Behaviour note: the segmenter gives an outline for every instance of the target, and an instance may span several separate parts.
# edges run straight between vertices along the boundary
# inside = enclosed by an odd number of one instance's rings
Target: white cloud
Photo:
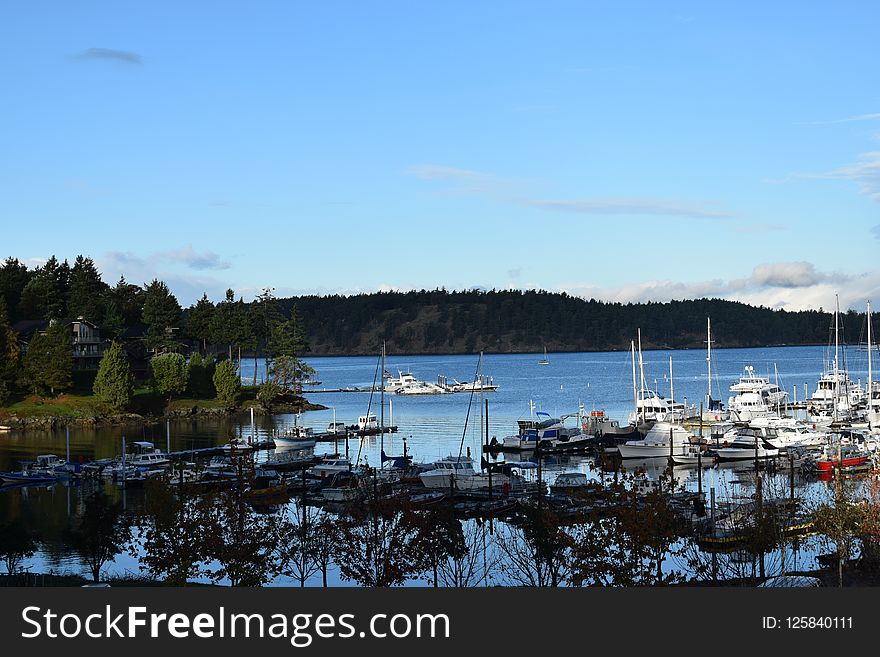
[[[533,198],[520,196],[526,186],[523,181],[502,178],[493,174],[473,170],[433,164],[422,164],[409,168],[407,172],[423,180],[446,183],[459,192],[487,196],[495,201],[548,211],[592,215],[652,215],[715,219],[732,218],[736,215],[708,204],[672,199],[660,199],[634,196],[617,198],[597,197],[584,197],[571,199]]]
[[[880,113],[866,113],[847,117],[829,120],[825,120],[805,122],[804,125],[827,125],[844,123],[866,121],[871,121],[880,120]]]
[[[877,297],[880,290],[880,272],[873,271],[850,275],[834,272],[818,272],[812,263],[804,262],[768,263],[756,266],[748,277],[728,280],[718,279],[685,282],[666,280],[652,280],[605,287],[581,283],[562,285],[557,289],[582,297],[631,303],[650,301],[663,301],[702,298],[722,298],[757,305],[794,310],[833,306],[835,294],[839,293],[842,307],[862,308],[866,300]]]

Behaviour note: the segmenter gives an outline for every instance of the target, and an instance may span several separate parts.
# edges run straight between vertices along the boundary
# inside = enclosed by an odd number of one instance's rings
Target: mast
[[[384,373],[385,371],[385,342],[383,339],[381,358],[381,369],[382,375],[381,379],[380,400],[380,454],[384,452],[384,403],[385,381]],[[381,463],[381,455],[380,457],[380,465]]]
[[[632,381],[634,400],[634,408],[636,420],[638,417],[638,397],[636,373],[635,346],[635,342],[631,340],[632,364]]]
[[[672,357],[670,354],[669,361],[669,367],[670,389],[670,408],[671,420],[674,425],[675,422],[674,397],[673,370],[673,366]]]
[[[711,368],[711,325],[710,318],[707,316],[707,372],[708,376],[707,399],[707,410],[711,410],[711,404],[712,400],[711,393],[712,382],[711,375],[712,375]]]
[[[873,390],[872,369],[872,343],[871,320],[871,315],[870,300],[867,304],[867,334],[868,356],[867,391],[867,411],[869,418],[872,411]],[[869,422],[869,429],[870,427],[870,420]]]
[[[640,381],[641,390],[642,410],[642,422],[644,425],[645,419],[645,406],[644,402],[645,398],[645,383],[644,366],[642,353],[640,327],[638,330],[638,347],[639,359]]]
[[[833,420],[836,425],[838,418],[839,388],[840,384],[839,367],[839,295],[836,293],[835,326],[835,345],[834,368],[833,395]]]

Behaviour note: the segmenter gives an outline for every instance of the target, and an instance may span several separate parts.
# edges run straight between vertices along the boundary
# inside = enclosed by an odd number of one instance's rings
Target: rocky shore
[[[183,419],[216,418],[232,416],[241,413],[249,413],[252,407],[256,415],[264,415],[286,413],[295,413],[316,410],[327,410],[325,406],[309,402],[304,399],[300,402],[274,404],[268,409],[259,405],[253,405],[222,407],[204,407],[196,404],[190,407],[169,409],[161,415],[131,413],[64,415],[29,415],[21,417],[14,415],[3,415],[0,419],[0,425],[19,430],[53,430],[67,426],[90,427],[113,426],[136,426],[155,423],[167,419]]]

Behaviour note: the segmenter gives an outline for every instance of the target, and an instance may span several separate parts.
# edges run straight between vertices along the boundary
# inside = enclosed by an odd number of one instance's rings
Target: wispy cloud
[[[175,250],[170,250],[164,253],[157,254],[157,257],[162,258],[170,262],[182,264],[192,269],[199,270],[222,270],[230,268],[231,264],[229,261],[223,259],[216,253],[209,251],[200,254],[194,251],[191,245]]]
[[[880,203],[880,151],[871,151],[862,154],[857,162],[839,167],[826,172],[814,173],[799,173],[793,174],[788,178],[813,179],[836,179],[849,180],[857,184],[862,192]]]
[[[524,205],[551,211],[598,215],[654,215],[705,218],[734,218],[731,213],[668,199],[630,198],[594,198],[590,199],[555,200],[551,199],[527,199],[520,202]]]
[[[812,121],[806,122],[801,122],[800,125],[828,125],[855,122],[880,120],[880,113],[866,113],[837,119]]]
[[[80,60],[105,61],[115,61],[127,64],[140,65],[143,63],[142,58],[139,54],[127,51],[104,48],[89,48],[76,55],[74,58]]]
[[[599,197],[593,198],[585,197],[571,199],[531,198],[521,194],[526,185],[523,181],[507,179],[486,172],[433,164],[422,164],[407,169],[408,173],[423,180],[445,183],[459,192],[486,196],[500,202],[547,211],[592,215],[652,215],[715,219],[729,219],[737,215],[708,204],[701,204],[673,199],[663,199],[636,197],[610,198]]]
[[[231,268],[231,263],[215,253],[210,251],[199,253],[194,250],[190,244],[181,248],[151,253],[149,256],[141,256],[131,252],[112,251],[105,253],[104,260],[113,265],[123,269],[129,267],[134,269],[146,267],[150,263],[162,262],[181,265],[194,270],[223,270]]]

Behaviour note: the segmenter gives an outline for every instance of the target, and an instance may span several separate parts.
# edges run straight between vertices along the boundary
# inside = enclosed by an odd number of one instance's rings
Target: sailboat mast
[[[645,419],[645,385],[646,387],[645,381],[643,357],[642,352],[640,328],[639,327],[637,336],[638,342],[639,363],[642,409],[642,422],[644,425]]]
[[[867,302],[867,334],[868,356],[867,391],[867,410],[870,415],[872,408],[873,381],[872,378],[872,342],[871,311],[870,302]]]
[[[638,395],[637,386],[636,371],[635,348],[635,342],[631,340],[632,364],[632,380],[634,400],[634,410],[637,419],[638,416]]]
[[[384,451],[384,402],[385,382],[385,378],[384,374],[385,370],[385,342],[384,339],[382,344],[381,365],[381,374],[380,405],[380,456]],[[381,464],[381,455],[380,457],[380,466]]]
[[[671,419],[674,424],[675,421],[674,396],[673,370],[673,366],[672,357],[670,354],[669,361],[669,367],[670,389],[670,407]]]
[[[711,389],[712,385],[711,370],[711,325],[710,318],[707,316],[707,373],[708,377],[707,398],[706,404],[707,404],[706,410],[710,410],[711,406]]]

